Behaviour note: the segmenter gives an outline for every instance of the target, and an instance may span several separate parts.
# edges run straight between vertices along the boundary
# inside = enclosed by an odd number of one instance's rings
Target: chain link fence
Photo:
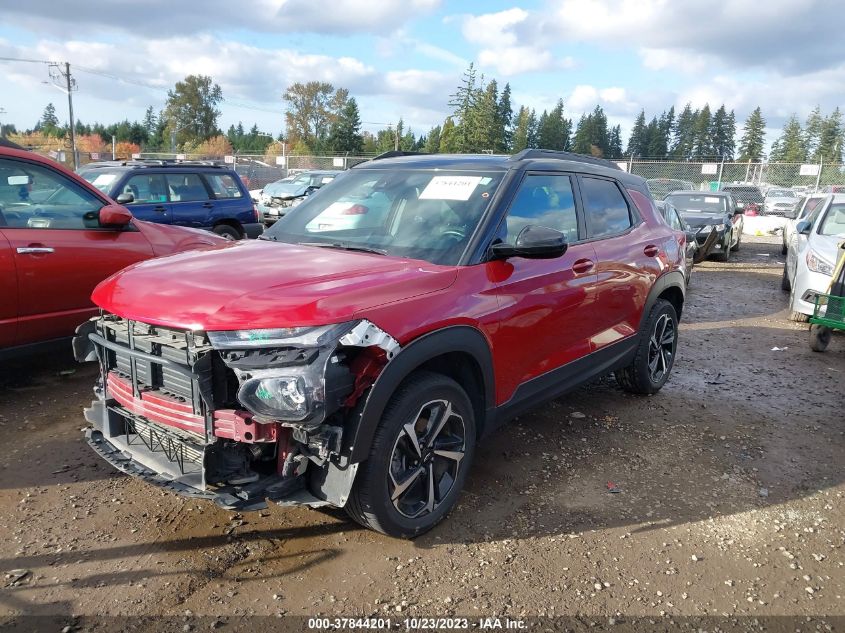
[[[809,191],[828,191],[845,186],[845,165],[841,164],[806,163],[738,162],[684,162],[641,160],[619,161],[619,165],[631,173],[650,179],[677,180],[690,183],[695,190],[717,190],[727,184],[752,184],[764,188],[772,186],[789,188],[794,187]]]

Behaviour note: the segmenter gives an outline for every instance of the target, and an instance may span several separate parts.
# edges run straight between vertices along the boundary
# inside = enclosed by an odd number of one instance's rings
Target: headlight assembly
[[[278,346],[300,345],[305,346],[319,346],[326,340],[332,338],[332,334],[351,329],[351,324],[336,324],[327,326],[311,327],[298,327],[208,332],[208,337],[214,349],[249,349]]]
[[[271,375],[261,376],[256,376],[245,381],[241,386],[238,392],[238,400],[255,414],[275,419],[282,419],[292,421],[300,421],[306,418],[310,412],[311,404],[307,386],[303,375],[294,375],[290,376],[276,375],[274,371]]]
[[[811,248],[806,255],[806,262],[809,270],[829,276],[833,275],[834,266],[821,257],[814,251]]]

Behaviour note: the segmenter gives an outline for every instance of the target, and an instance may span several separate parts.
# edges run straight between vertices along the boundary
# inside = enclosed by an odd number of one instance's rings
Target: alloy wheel
[[[466,450],[466,433],[463,417],[454,410],[451,402],[444,400],[433,400],[423,405],[412,420],[404,425],[393,446],[388,471],[388,487],[391,500],[396,510],[405,517],[416,518],[433,512],[453,490]]]
[[[656,321],[649,343],[648,360],[649,376],[652,382],[656,384],[660,382],[671,367],[675,348],[675,325],[673,319],[667,314],[663,314]]]

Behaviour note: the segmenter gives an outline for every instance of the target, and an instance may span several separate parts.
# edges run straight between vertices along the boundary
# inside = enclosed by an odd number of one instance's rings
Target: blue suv
[[[153,222],[206,229],[228,239],[255,238],[263,232],[263,224],[259,220],[257,209],[239,176],[230,168],[209,162],[178,162],[137,160],[94,163],[80,169],[80,175],[111,198],[126,206],[137,219]]]

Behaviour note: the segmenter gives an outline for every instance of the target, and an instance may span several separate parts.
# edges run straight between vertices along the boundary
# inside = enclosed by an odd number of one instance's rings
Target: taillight
[[[341,212],[342,215],[362,215],[368,213],[369,209],[365,206],[359,204],[355,204]]]
[[[260,222],[261,220],[258,208],[256,203],[254,201],[253,204],[253,209],[255,220],[256,222]]]

